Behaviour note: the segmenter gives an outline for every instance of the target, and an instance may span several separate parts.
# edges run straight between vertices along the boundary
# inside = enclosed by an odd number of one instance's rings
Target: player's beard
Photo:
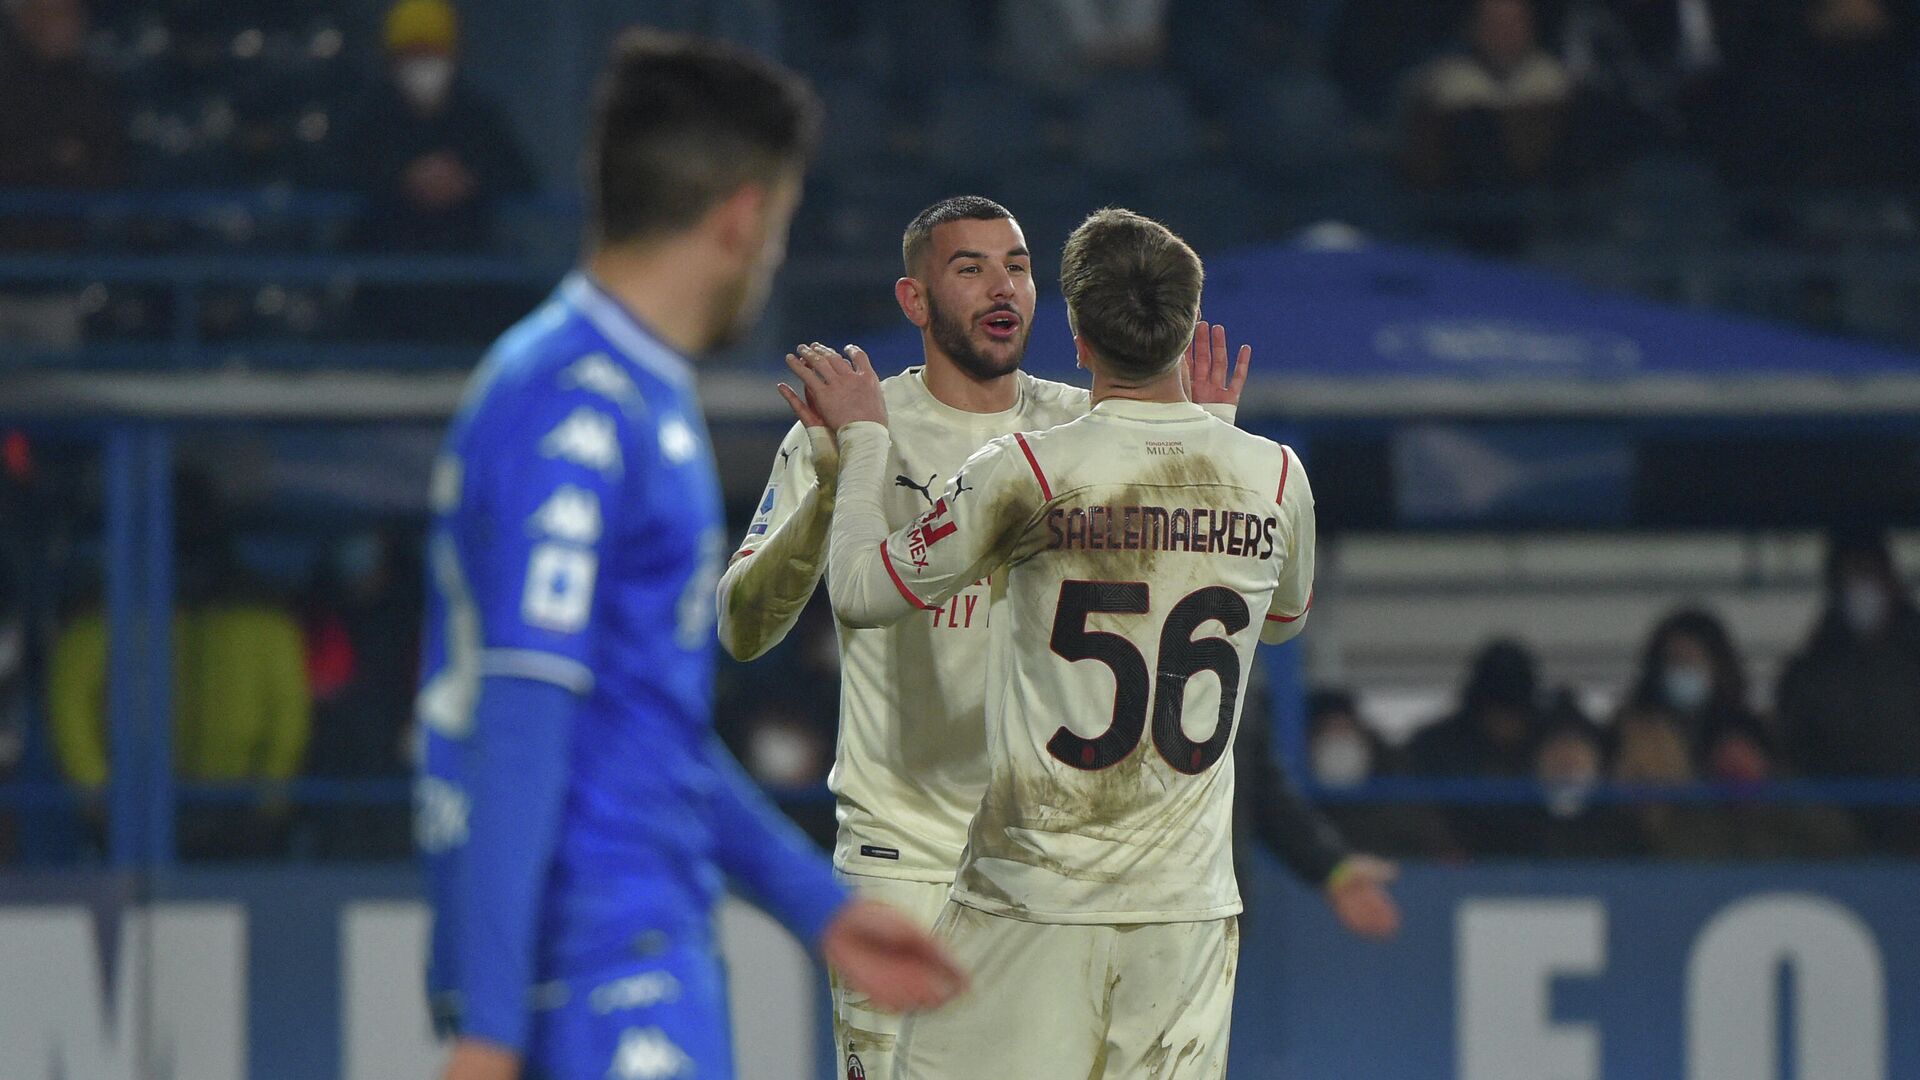
[[[984,353],[973,340],[971,331],[974,321],[961,321],[943,309],[930,291],[927,296],[930,333],[936,345],[965,372],[978,380],[985,381],[1006,376],[1018,370],[1022,363],[1030,331],[1030,321],[1023,316],[1018,334],[1009,344],[1010,350],[1004,359],[996,359]],[[1009,304],[1004,310],[1013,310]]]
[[[721,285],[714,293],[709,321],[708,349],[721,349],[738,343],[745,339],[764,308],[770,282],[757,281],[755,272],[750,270]]]

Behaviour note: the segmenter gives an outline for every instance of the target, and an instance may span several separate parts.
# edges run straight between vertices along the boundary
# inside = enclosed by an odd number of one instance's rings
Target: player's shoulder
[[[1044,427],[1065,423],[1084,415],[1091,409],[1091,394],[1087,388],[1037,377],[1022,371],[1016,374],[1023,399],[1029,403],[1029,410],[1034,420]]]
[[[913,365],[881,380],[881,385],[889,410],[916,409],[929,397],[922,381],[923,365]]]

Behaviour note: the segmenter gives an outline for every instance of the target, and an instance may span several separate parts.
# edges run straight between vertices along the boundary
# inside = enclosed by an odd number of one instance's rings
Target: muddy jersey
[[[983,686],[987,664],[989,589],[984,581],[958,590],[941,604],[888,627],[859,629],[838,626],[841,684],[839,739],[829,783],[837,802],[836,865],[849,873],[932,881],[950,881],[986,779]],[[1051,427],[1087,414],[1090,396],[1084,389],[1018,374],[1016,402],[1009,410],[984,415],[950,407],[932,396],[918,366],[883,381],[894,438],[885,462],[880,504],[889,528],[908,524],[928,511],[959,467],[988,440],[1016,431]],[[797,512],[814,487],[813,446],[797,424],[782,444],[758,511],[737,554],[752,556]],[[770,605],[740,591],[747,578],[738,564],[731,571],[722,632],[753,644],[741,650],[752,655],[770,646],[789,630],[801,604]],[[810,565],[782,568],[802,581],[774,582],[802,602],[815,586],[823,552],[815,550]]]
[[[997,438],[967,461],[918,520],[890,531],[878,505],[889,437],[879,424],[855,424],[840,432],[841,474],[832,530],[829,583],[838,617],[855,626],[929,617],[992,573],[997,591],[985,669],[989,775],[955,879],[955,900],[990,912],[1041,922],[1123,923],[1198,920],[1229,916],[1241,908],[1231,862],[1232,742],[1257,642],[1285,640],[1299,630],[1310,603],[1314,558],[1312,497],[1303,468],[1289,449],[1214,418],[1197,406],[1109,399],[1080,419],[1046,431]]]

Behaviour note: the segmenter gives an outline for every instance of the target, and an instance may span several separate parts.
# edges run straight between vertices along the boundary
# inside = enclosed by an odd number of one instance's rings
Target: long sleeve
[[[716,842],[716,860],[727,873],[750,891],[751,897],[808,947],[816,946],[827,925],[848,899],[848,891],[836,881],[830,864],[809,841],[766,797],[716,737],[705,743],[710,764],[721,781],[712,799],[712,827]]]
[[[834,505],[838,454],[826,429],[808,429],[796,424],[783,441],[759,509],[717,590],[718,636],[727,653],[741,662],[755,659],[777,644],[790,631],[815,590],[825,567],[829,528]]]
[[[1323,887],[1335,869],[1351,852],[1331,821],[1304,800],[1288,775],[1272,757],[1268,718],[1245,717],[1236,745],[1239,788],[1238,797],[1246,799],[1255,832],[1301,882],[1315,888]]]
[[[558,837],[567,788],[571,721],[579,699],[553,682],[494,675],[483,679],[468,751],[470,805],[467,842],[457,863],[454,886],[460,910],[455,948],[462,1033],[518,1050],[525,1046],[530,1021],[528,991],[535,981],[535,950],[542,889]]]
[[[267,718],[264,728],[264,743],[259,775],[264,779],[287,780],[299,775],[304,761],[311,729],[311,695],[307,680],[301,632],[291,619],[276,612],[262,629],[263,640],[258,644],[264,669]]]
[[[73,622],[59,637],[52,654],[48,679],[48,709],[53,741],[63,774],[72,782],[89,790],[101,787],[110,776],[105,740],[106,630],[103,618],[88,615]]]
[[[837,618],[856,628],[890,625],[918,610],[932,610],[1016,555],[1024,525],[1047,501],[1018,451],[1009,451],[1021,435],[994,439],[969,458],[925,515],[889,536],[882,504],[882,484],[891,441],[885,426],[859,421],[840,429],[839,440],[842,460],[829,549],[828,586]]]

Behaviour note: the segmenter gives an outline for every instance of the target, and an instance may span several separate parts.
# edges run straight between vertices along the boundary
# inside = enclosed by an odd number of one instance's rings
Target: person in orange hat
[[[460,251],[485,247],[493,198],[533,190],[534,177],[523,150],[496,106],[458,77],[458,15],[448,0],[399,0],[388,11],[383,28],[389,74],[349,129],[347,161],[369,206],[356,231],[360,245],[381,250]]]

